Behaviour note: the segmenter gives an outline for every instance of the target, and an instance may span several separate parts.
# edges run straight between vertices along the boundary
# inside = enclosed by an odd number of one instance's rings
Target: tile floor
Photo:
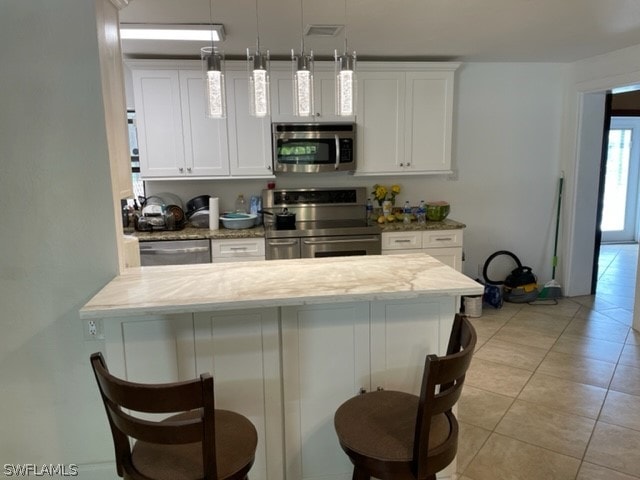
[[[458,480],[640,480],[640,333],[631,330],[638,249],[638,245],[607,245],[601,251],[597,295],[562,299],[555,306],[508,304],[498,310],[485,306],[481,317],[472,320],[478,332],[478,345],[458,407],[461,434],[458,456]]]

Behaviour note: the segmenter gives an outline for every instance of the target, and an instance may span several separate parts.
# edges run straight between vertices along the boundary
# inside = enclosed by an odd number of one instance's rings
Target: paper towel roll
[[[216,197],[210,197],[209,202],[209,226],[210,230],[219,230],[219,199]]]

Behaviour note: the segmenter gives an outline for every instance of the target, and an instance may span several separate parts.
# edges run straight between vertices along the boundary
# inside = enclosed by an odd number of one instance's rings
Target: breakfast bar
[[[359,392],[384,388],[418,393],[425,354],[444,354],[460,296],[482,294],[483,286],[426,254],[285,260],[262,262],[132,268],[106,285],[79,311],[83,321],[99,322],[105,337],[104,351],[110,369],[118,376],[145,383],[185,380],[207,371],[214,375],[216,407],[236,410],[251,419],[258,432],[258,450],[250,479],[351,479],[351,465],[338,445],[333,426],[333,414],[340,403]],[[438,478],[451,478],[451,468]]]

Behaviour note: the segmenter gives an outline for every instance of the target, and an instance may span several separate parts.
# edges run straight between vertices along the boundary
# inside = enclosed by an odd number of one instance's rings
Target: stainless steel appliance
[[[274,169],[278,172],[311,173],[341,171],[356,171],[356,123],[272,123]]]
[[[176,241],[159,241],[139,242],[140,254],[140,262],[141,266],[171,265],[206,263],[211,263],[210,240],[178,240]]]
[[[278,229],[273,216],[265,215],[266,260],[296,258],[314,258],[336,256],[381,254],[381,229],[375,225],[368,225],[366,218],[366,189],[362,187],[353,188],[323,188],[268,190],[263,190],[263,210],[279,213],[285,208],[296,215],[295,228]]]

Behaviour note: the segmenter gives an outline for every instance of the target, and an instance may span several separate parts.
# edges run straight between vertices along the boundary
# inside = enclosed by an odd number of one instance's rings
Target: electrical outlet
[[[94,320],[84,320],[84,336],[85,340],[100,340],[104,339],[104,334],[102,321],[103,320],[99,319]]]

